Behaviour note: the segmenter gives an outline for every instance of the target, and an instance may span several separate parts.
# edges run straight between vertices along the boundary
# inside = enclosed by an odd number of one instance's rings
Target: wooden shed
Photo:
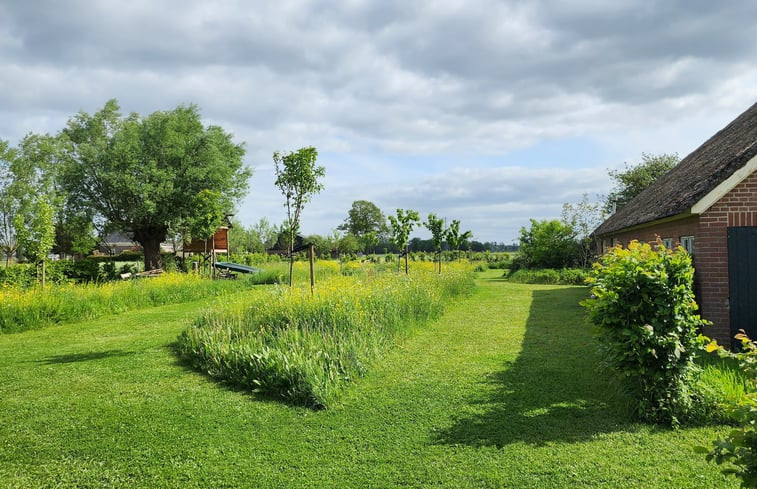
[[[183,245],[183,252],[202,253],[228,253],[229,245],[228,234],[230,229],[226,226],[222,226],[216,230],[214,235],[206,240],[196,239],[189,243]]]

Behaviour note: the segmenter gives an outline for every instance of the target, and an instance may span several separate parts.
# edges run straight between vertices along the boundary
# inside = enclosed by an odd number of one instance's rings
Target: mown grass
[[[251,287],[254,283],[244,279],[236,281],[217,280],[213,281],[194,274],[169,273],[154,278],[99,284],[73,284],[51,285],[44,289],[36,288],[27,289],[12,287],[0,287],[0,333],[12,333],[47,326],[53,324],[97,318],[103,315],[166,304],[186,302]]]
[[[204,302],[159,307],[67,326],[0,336],[0,487],[314,487],[727,488],[739,485],[691,450],[729,431],[724,427],[670,430],[630,422],[624,411],[624,398],[615,396],[595,370],[594,343],[577,302],[586,293],[584,288],[513,284],[494,277],[496,270],[482,277],[472,298],[451,307],[442,318],[412,333],[344,393],[339,405],[324,411],[314,411],[224,388],[206,377],[186,369],[175,360],[173,343],[188,321],[206,306]]]

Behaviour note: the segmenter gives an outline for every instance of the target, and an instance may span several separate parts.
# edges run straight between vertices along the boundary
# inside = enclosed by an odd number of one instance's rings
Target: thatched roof
[[[676,166],[611,216],[592,233],[597,236],[615,232],[627,228],[683,214],[688,215],[694,205],[743,166],[757,154],[757,102],[686,157]]]

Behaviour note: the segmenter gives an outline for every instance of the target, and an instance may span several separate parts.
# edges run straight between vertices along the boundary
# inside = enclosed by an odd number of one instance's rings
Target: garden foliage
[[[566,285],[581,285],[585,284],[589,272],[584,269],[521,269],[513,272],[505,271],[504,275],[508,281],[520,283],[535,284]]]
[[[145,307],[186,302],[241,289],[251,286],[252,282],[246,280],[228,281],[214,281],[190,274],[165,274],[160,277],[122,282],[112,282],[100,285],[94,284],[83,285],[65,284],[49,287],[43,291],[36,288],[26,289],[15,287],[0,287],[0,333],[17,332],[42,327],[50,324],[83,320]]]
[[[726,357],[736,358],[743,372],[747,378],[747,392],[733,409],[733,416],[741,424],[738,428],[733,430],[725,437],[714,441],[712,450],[702,447],[698,450],[707,454],[707,460],[726,465],[722,472],[734,474],[742,480],[742,487],[757,488],[757,344],[742,333],[736,335],[736,339],[741,341],[743,351],[739,353],[732,353],[718,347],[714,341],[706,348],[710,351],[717,349],[720,355]]]
[[[588,310],[590,319],[599,329],[599,338],[607,365],[621,376],[627,389],[635,400],[635,411],[641,419],[654,422],[676,425],[688,419],[694,410],[690,386],[695,372],[694,357],[699,346],[698,329],[705,323],[695,312],[697,308],[692,290],[693,272],[690,256],[680,248],[676,251],[668,250],[659,244],[656,251],[648,244],[633,241],[627,249],[615,247],[597,263],[588,281],[592,287],[592,297],[582,303]]]
[[[345,383],[364,374],[372,361],[391,346],[395,337],[413,324],[437,317],[441,314],[445,303],[452,297],[469,292],[473,286],[473,278],[470,272],[448,270],[446,274],[420,273],[410,276],[386,274],[366,276],[335,276],[317,285],[313,294],[306,288],[279,288],[262,291],[242,301],[217,307],[196,320],[179,338],[179,354],[187,362],[215,378],[234,385],[283,398],[291,402],[323,409],[332,403]]]
[[[529,269],[538,268],[568,268],[576,265],[579,255],[579,247],[576,241],[576,231],[568,224],[555,220],[546,220],[538,221],[532,218],[530,229],[521,228],[519,242],[520,246],[518,255],[513,264],[513,269],[525,268]]]

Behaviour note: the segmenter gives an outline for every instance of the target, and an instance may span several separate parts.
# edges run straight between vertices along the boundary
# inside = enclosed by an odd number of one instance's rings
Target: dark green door
[[[728,241],[729,283],[730,305],[730,320],[731,336],[735,335],[740,329],[744,329],[752,340],[757,340],[757,227],[729,227],[727,231]]]

